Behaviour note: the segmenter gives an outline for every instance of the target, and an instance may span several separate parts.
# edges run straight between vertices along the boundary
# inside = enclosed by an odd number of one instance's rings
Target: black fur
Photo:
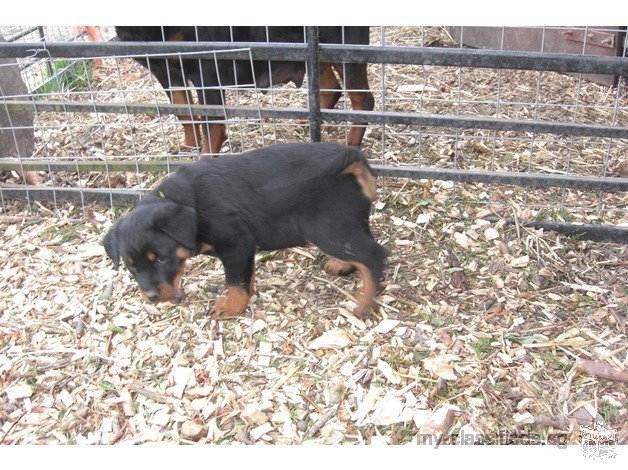
[[[241,314],[253,290],[254,258],[256,249],[271,250],[313,244],[329,255],[345,262],[345,268],[358,268],[364,284],[363,295],[355,312],[359,316],[368,315],[373,307],[373,295],[378,289],[386,252],[372,237],[369,228],[371,201],[368,186],[374,179],[364,155],[356,148],[335,144],[320,143],[316,144],[280,144],[234,156],[207,159],[182,167],[145,197],[130,213],[118,221],[105,237],[104,242],[107,253],[117,267],[122,259],[137,280],[144,295],[150,300],[168,300],[176,294],[183,265],[188,256],[209,251],[223,262],[229,293],[216,304],[214,311],[219,319]],[[337,273],[349,272],[353,269],[338,269]]]

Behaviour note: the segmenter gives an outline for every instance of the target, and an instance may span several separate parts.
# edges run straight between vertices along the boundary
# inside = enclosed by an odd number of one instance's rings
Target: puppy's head
[[[122,260],[139,285],[143,298],[155,302],[174,299],[178,293],[181,277],[184,271],[185,262],[196,247],[197,215],[195,210],[169,201],[138,206],[114,225],[104,238],[104,248],[117,269]]]

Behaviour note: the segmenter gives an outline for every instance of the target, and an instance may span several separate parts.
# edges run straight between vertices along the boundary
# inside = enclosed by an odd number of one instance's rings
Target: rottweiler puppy
[[[373,239],[369,227],[370,208],[376,196],[376,180],[364,155],[358,148],[329,143],[297,143],[275,145],[237,155],[203,160],[181,167],[143,198],[133,210],[117,222],[103,239],[106,251],[117,269],[121,259],[136,280],[145,299],[154,302],[176,299],[186,259],[201,253],[215,255],[224,265],[227,293],[218,299],[212,310],[213,317],[219,319],[236,317],[244,312],[254,291],[254,260],[256,249],[273,250],[313,244],[332,257],[323,268],[330,274],[342,275],[358,270],[363,286],[354,315],[363,319],[373,312],[386,253],[385,249]]]

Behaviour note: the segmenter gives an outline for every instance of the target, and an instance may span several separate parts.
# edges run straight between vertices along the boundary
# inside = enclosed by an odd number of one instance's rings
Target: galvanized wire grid
[[[615,88],[592,84],[580,75],[567,76],[552,72],[451,68],[450,81],[445,84],[450,96],[439,95],[443,77],[434,66],[386,66],[380,69],[381,109],[396,111],[406,109],[409,103],[417,113],[481,117],[511,120],[524,119],[609,126],[626,126],[628,119],[625,78],[618,80]],[[479,168],[500,171],[600,176],[627,176],[624,167],[628,154],[625,139],[619,139],[523,132],[471,131],[454,128],[394,128],[382,126],[382,150],[385,154],[388,141],[401,140],[409,144],[419,166],[441,166],[464,170]],[[590,221],[609,213],[619,213],[625,224],[626,198],[620,198],[618,205],[609,207],[604,192],[575,192],[568,189],[543,189],[545,200],[539,203],[538,191],[523,190],[518,200],[521,206],[550,211],[564,210]],[[416,33],[407,35],[402,45],[428,47],[434,44],[442,46],[443,39],[434,34],[433,28],[420,28]],[[474,194],[488,204],[502,203],[504,187],[489,185],[484,192]],[[542,40],[539,52],[546,52],[545,31],[582,31],[586,38],[588,28],[544,28],[540,28]],[[457,183],[447,185],[462,201],[469,198]],[[558,84],[574,95],[568,96],[550,93]],[[589,96],[582,96],[594,87],[603,100],[592,101]],[[381,28],[381,45],[387,45],[389,28]],[[444,40],[448,46],[462,48],[463,44],[449,37]],[[414,77],[411,82],[395,80],[396,76]],[[596,28],[596,31],[617,32],[611,28]],[[506,28],[501,28],[502,51]],[[440,157],[444,151],[451,158],[446,161]],[[581,46],[583,54],[587,48],[586,39]],[[583,159],[584,154],[595,155],[593,159]]]
[[[179,146],[182,141],[180,122],[162,108],[170,101],[152,75],[128,57],[107,54],[98,70],[91,68],[95,55],[71,60],[71,76],[85,76],[82,82],[69,84],[63,72],[53,77],[56,88],[43,90],[29,78],[29,98],[35,105],[35,149],[31,158],[18,159],[24,164],[39,160],[45,163],[44,187],[62,190],[76,188],[76,200],[84,209],[91,199],[82,190],[129,192],[129,203],[165,172],[146,170],[146,162],[166,162],[165,174],[178,163],[197,159],[199,154]],[[496,118],[504,121],[527,120],[622,127],[628,122],[625,79],[619,79],[616,87],[598,85],[578,76],[560,74],[555,72],[396,64],[370,64],[369,73],[370,86],[376,100],[376,111],[433,116]],[[409,168],[416,166],[449,169],[464,172],[476,170],[582,176],[624,178],[628,149],[624,138],[557,135],[548,133],[371,123],[362,146],[374,163]],[[221,117],[227,117],[229,139],[224,152],[237,153],[278,142],[309,140],[309,126],[302,120],[263,117],[263,109],[308,109],[307,81],[301,89],[290,85],[261,90],[255,83],[244,83],[225,89],[227,98]],[[459,201],[492,205],[513,204],[538,210],[568,211],[580,221],[592,223],[604,218],[613,223],[626,223],[626,197],[610,193],[546,187],[540,199],[538,191],[504,185],[443,182],[437,182],[439,190]],[[460,48],[445,28],[371,27],[372,46]],[[2,173],[4,184],[14,184],[30,205],[37,189],[21,184],[21,167]],[[345,141],[349,124],[341,121],[324,121],[323,140]],[[13,193],[2,187],[0,195],[4,212],[11,211]],[[245,107],[254,111],[243,117],[229,114],[229,107]],[[150,115],[130,111],[137,104],[150,105]],[[88,161],[105,163],[103,172],[83,166]],[[349,99],[344,95],[336,108],[351,111]],[[123,171],[109,169],[110,162],[129,162]],[[111,39],[113,28],[102,28],[106,40]],[[182,60],[186,54],[170,54],[172,60]],[[222,51],[206,51],[211,57],[218,58]],[[22,75],[26,75],[23,63],[33,59],[21,58]],[[112,206],[121,202],[110,196],[108,201]],[[42,83],[52,79],[42,73]],[[59,169],[59,160],[69,164]]]

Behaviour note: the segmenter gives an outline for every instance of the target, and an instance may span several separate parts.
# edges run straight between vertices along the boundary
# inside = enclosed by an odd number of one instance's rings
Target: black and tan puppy
[[[364,285],[354,315],[364,318],[372,312],[386,254],[385,249],[374,240],[368,227],[371,204],[375,198],[376,182],[365,156],[356,148],[328,143],[305,143],[301,144],[279,144],[238,155],[204,160],[182,167],[145,197],[130,213],[118,221],[105,237],[104,244],[107,253],[117,268],[121,258],[138,283],[142,294],[149,301],[171,300],[177,296],[185,261],[191,256],[201,253],[213,254],[223,262],[226,278],[227,294],[217,300],[212,315],[220,320],[244,313],[253,291],[255,249],[270,250],[313,244],[332,257],[324,267],[329,274],[346,274],[357,269]]]

